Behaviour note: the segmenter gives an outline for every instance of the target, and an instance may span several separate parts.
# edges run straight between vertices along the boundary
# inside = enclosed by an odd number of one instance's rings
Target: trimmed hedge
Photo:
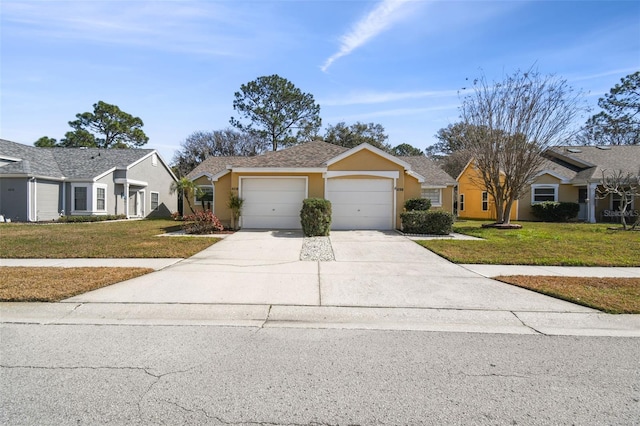
[[[421,198],[413,198],[406,200],[404,206],[407,211],[425,211],[429,210],[431,206],[431,202],[429,199]]]
[[[329,235],[331,223],[331,217],[332,213],[331,204],[329,200],[318,198],[308,198],[303,201],[303,205],[300,214],[302,229],[305,237],[320,236],[325,236]]]
[[[453,226],[454,218],[452,214],[448,212],[439,210],[433,211],[410,211],[401,213],[403,232],[411,234],[449,235],[453,230]]]
[[[72,223],[93,222],[97,222],[115,220],[119,220],[126,219],[126,215],[101,215],[89,216],[91,215],[83,216],[73,216],[69,215],[67,216],[63,216],[56,220],[59,222]]]
[[[553,202],[549,201],[533,204],[532,207],[532,214],[537,218],[545,222],[566,222],[578,216],[579,211],[579,204],[572,202]]]

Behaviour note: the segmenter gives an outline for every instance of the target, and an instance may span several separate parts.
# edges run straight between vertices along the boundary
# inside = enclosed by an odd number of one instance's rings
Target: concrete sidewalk
[[[268,328],[318,328],[455,332],[588,336],[640,337],[640,315],[610,315],[597,312],[546,312],[434,309],[338,307],[274,305],[168,304],[108,303],[0,303],[0,323],[56,325],[133,325],[156,326],[222,326]]]
[[[119,258],[115,259],[109,258],[78,258],[76,259],[0,259],[0,267],[4,266],[9,267],[63,267],[67,268],[78,267],[131,267],[150,268],[156,270],[160,270],[184,260],[180,258]]]

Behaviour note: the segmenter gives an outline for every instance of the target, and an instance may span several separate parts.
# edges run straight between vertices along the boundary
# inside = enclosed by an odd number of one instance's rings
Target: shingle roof
[[[112,149],[84,148],[39,148],[0,139],[0,156],[12,157],[22,160],[0,167],[0,174],[23,174],[29,176],[42,176],[58,178],[79,179],[92,179],[114,168],[124,168],[153,152],[153,149]]]
[[[575,184],[591,181],[600,181],[603,171],[621,170],[626,173],[638,173],[640,169],[640,145],[625,145],[623,146],[608,146],[604,147],[588,146],[566,146],[553,148],[549,151],[548,163],[552,163],[556,170]]]
[[[456,184],[456,180],[449,175],[430,159],[424,156],[403,156],[398,158],[410,164],[413,171],[421,175],[425,178],[425,183],[435,185],[440,185],[447,186]]]
[[[49,150],[21,144],[2,139],[0,139],[0,156],[12,157],[20,160],[0,167],[0,174],[24,174],[30,176],[34,175],[51,177],[56,178],[62,178],[63,174],[58,164]]]
[[[74,179],[92,178],[100,175],[114,168],[124,168],[155,151],[151,149],[107,149],[89,148],[85,149],[71,148],[44,148],[50,150],[54,158],[59,165],[63,173],[67,178]]]
[[[326,162],[332,158],[348,150],[347,148],[320,141],[312,141],[279,151],[270,151],[260,155],[251,157],[209,157],[186,176],[192,178],[206,173],[214,175],[223,171],[229,166],[236,168],[241,167],[264,168],[307,168],[324,167]]]

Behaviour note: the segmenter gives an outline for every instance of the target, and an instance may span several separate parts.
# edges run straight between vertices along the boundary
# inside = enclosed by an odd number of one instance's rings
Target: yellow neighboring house
[[[396,157],[366,143],[350,149],[320,141],[313,141],[282,150],[269,152],[253,157],[210,157],[186,176],[206,191],[204,198],[191,201],[195,209],[211,209],[225,226],[230,226],[232,214],[227,204],[232,193],[244,200],[239,225],[244,228],[257,229],[299,229],[302,200],[312,197],[329,199],[332,204],[332,229],[378,229],[382,230],[401,229],[400,215],[406,199],[422,197],[431,199],[433,208],[453,212],[455,180],[426,157]]]
[[[580,209],[577,219],[588,222],[619,222],[619,213],[620,198],[615,196],[603,196],[601,192],[603,173],[609,173],[620,170],[624,173],[640,173],[640,145],[628,145],[626,146],[563,146],[550,149],[544,153],[545,159],[541,170],[530,185],[528,190],[515,204],[511,213],[511,220],[536,220],[531,211],[531,206],[536,203],[547,201],[566,202],[579,203]],[[458,177],[458,218],[494,220],[496,216],[493,200],[486,193],[471,160]],[[640,214],[640,204],[636,198],[627,213],[632,219]]]
[[[496,220],[497,215],[496,213],[495,200],[491,197],[483,186],[483,181],[474,161],[470,160],[457,178],[458,186],[457,215],[459,219],[465,219]],[[512,207],[510,218],[512,220],[517,220],[518,202],[517,200]]]

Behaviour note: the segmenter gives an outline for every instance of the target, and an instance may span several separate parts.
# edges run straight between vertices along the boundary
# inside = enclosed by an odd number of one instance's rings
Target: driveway
[[[566,312],[594,312],[593,310],[495,281],[445,260],[395,232],[363,231],[332,231],[330,238],[335,261],[299,261],[303,240],[300,231],[240,231],[190,258],[156,272],[65,300],[65,302],[99,303],[284,305],[304,306],[392,308],[430,308],[495,311]]]

